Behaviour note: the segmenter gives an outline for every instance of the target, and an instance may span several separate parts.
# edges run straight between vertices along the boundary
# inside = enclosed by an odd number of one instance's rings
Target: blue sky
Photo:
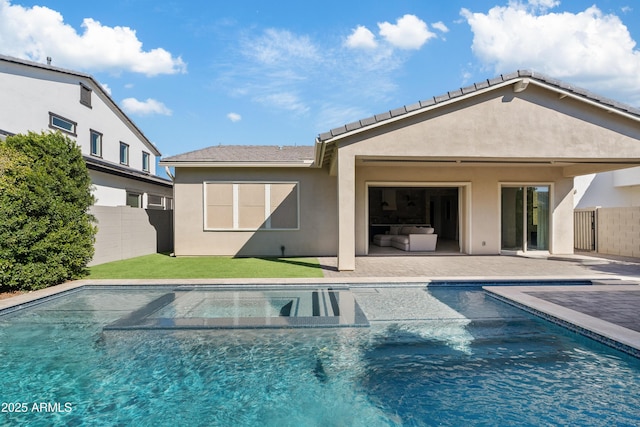
[[[218,144],[312,145],[317,135],[330,129],[517,69],[538,71],[640,108],[640,4],[631,0],[461,0],[439,1],[414,0],[354,1],[211,1],[113,0],[108,2],[64,0],[0,0],[0,53],[41,62],[52,56],[54,65],[92,74],[166,157]]]

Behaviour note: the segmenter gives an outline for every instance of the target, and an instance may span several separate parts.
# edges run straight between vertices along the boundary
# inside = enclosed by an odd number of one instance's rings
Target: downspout
[[[169,166],[165,166],[165,171],[167,175],[168,175],[172,182],[176,181],[175,180],[175,178],[171,171],[170,167]]]
[[[316,140],[315,158],[314,167],[319,168],[321,168],[325,153],[326,147],[326,143],[320,141],[319,137],[317,137]]]

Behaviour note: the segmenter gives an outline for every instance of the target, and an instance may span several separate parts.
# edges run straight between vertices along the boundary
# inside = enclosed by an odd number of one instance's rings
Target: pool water
[[[544,425],[636,425],[640,423],[640,361],[493,299],[478,288],[359,287],[349,290],[368,321],[368,326],[313,327],[231,328],[224,326],[184,329],[149,327],[111,329],[107,327],[166,295],[168,288],[116,289],[91,287],[0,316],[0,393],[4,411],[0,413],[0,424],[57,425],[321,426]],[[274,311],[257,302],[263,317],[277,317],[288,300],[277,294]],[[166,306],[148,315],[151,319],[179,312]],[[191,311],[199,316],[216,314],[200,305]],[[239,304],[245,316],[252,317],[245,304]],[[190,317],[186,303],[180,316]],[[216,301],[213,289],[205,297]]]

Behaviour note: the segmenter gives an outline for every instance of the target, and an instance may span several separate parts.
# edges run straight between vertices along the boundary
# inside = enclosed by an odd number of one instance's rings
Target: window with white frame
[[[102,157],[102,133],[96,131],[91,129],[90,132],[90,151],[91,155],[98,157]]]
[[[142,151],[142,170],[145,172],[150,172],[150,154],[147,152]]]
[[[54,113],[49,112],[49,127],[53,129],[60,130],[71,135],[76,136],[77,123]]]
[[[141,195],[140,193],[132,192],[127,191],[126,196],[126,205],[131,207],[138,208],[142,207],[141,204]]]
[[[120,164],[127,165],[129,165],[129,145],[122,142],[120,142],[120,149],[119,154],[120,160]]]
[[[299,229],[299,182],[204,182],[204,201],[205,205],[204,230],[294,230]]]
[[[164,209],[163,198],[163,196],[151,194],[147,194],[147,206],[148,208],[157,209]]]

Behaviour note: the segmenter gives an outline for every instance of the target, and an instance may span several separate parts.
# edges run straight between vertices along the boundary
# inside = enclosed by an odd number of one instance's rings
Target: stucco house
[[[94,258],[91,265],[172,249],[172,228],[173,190],[171,181],[156,175],[156,163],[161,154],[157,148],[118,106],[100,84],[90,75],[53,66],[0,55],[0,138],[20,133],[49,131],[60,132],[74,140],[80,147],[91,177],[96,204],[91,209],[98,223]]]
[[[59,131],[75,140],[80,147],[90,172],[97,206],[129,206],[143,208],[172,209],[172,182],[156,175],[156,160],[161,154],[157,148],[116,104],[102,87],[91,75],[7,56],[0,55],[0,92],[2,99],[0,106],[0,136],[30,132]]]
[[[640,258],[640,167],[625,169],[586,175],[577,177],[575,181],[576,193],[574,198],[575,208],[575,247],[580,250],[587,251],[594,251],[602,254],[606,254]]]
[[[640,111],[532,71],[517,71],[342,126],[318,136],[313,147],[216,146],[163,159],[159,164],[175,168],[175,255],[292,256],[297,255],[338,256],[338,270],[354,270],[356,256],[364,256],[381,250],[413,251],[410,245],[385,247],[390,235],[431,233],[437,235],[436,251],[446,250],[470,254],[498,254],[508,251],[546,251],[553,254],[573,253],[574,176],[640,166]],[[429,253],[430,248],[418,246],[415,253]]]

